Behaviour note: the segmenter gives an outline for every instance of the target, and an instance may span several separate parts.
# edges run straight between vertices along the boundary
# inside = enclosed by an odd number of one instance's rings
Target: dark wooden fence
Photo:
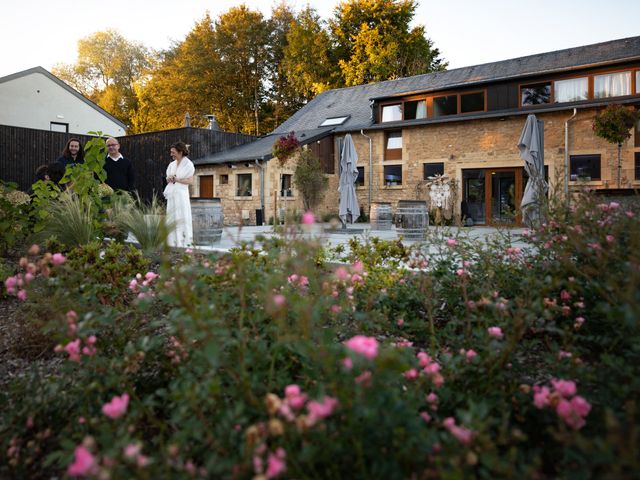
[[[133,162],[136,178],[136,186],[141,197],[147,200],[163,190],[166,167],[171,160],[168,150],[170,145],[178,141],[182,141],[190,145],[190,158],[193,160],[206,155],[226,150],[252,141],[256,138],[248,135],[187,127],[177,129],[145,133],[117,138],[121,144],[120,152]],[[0,180],[14,182],[24,191],[28,191],[35,179],[35,172],[38,166],[56,161],[59,157],[69,138],[74,137],[80,139],[83,144],[92,137],[88,136],[9,126],[0,125]]]

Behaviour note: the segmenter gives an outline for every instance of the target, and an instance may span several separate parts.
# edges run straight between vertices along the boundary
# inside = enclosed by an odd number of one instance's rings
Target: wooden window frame
[[[604,71],[591,74],[591,83],[590,100],[604,100],[623,97],[632,96],[638,94],[634,94],[635,90],[635,71],[638,69],[634,67],[630,67],[628,68]],[[623,73],[628,71],[630,74],[630,94],[628,95],[606,97],[602,97],[597,99],[595,97],[595,89],[594,85],[596,76],[608,75],[618,73]]]
[[[401,121],[404,121],[404,99],[400,100],[396,100],[383,103],[380,104],[380,112],[379,110],[380,118],[380,123],[389,123]],[[400,107],[401,119],[397,120],[383,121],[383,111],[385,107],[396,106],[396,105]]]
[[[384,138],[384,158],[385,162],[388,161],[402,161],[402,152],[403,148],[395,148],[391,149],[387,148],[388,140],[390,134],[396,133],[400,133],[400,138],[404,137],[402,136],[402,130],[391,130],[385,131]]]
[[[555,103],[554,80],[535,80],[527,82],[518,83],[518,102],[519,108],[538,108],[553,104]],[[522,100],[522,90],[524,87],[548,83],[550,87],[550,95],[549,102],[533,105],[523,105]]]

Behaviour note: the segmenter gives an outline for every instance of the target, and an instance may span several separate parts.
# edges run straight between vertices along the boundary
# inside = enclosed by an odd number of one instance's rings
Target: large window
[[[551,97],[551,83],[549,82],[536,84],[527,85],[521,86],[521,102],[522,106],[527,106],[545,104],[550,103]]]
[[[572,155],[570,158],[570,177],[572,181],[581,180],[601,180],[601,157],[598,153],[593,155]]]
[[[427,118],[427,108],[425,100],[420,100],[416,101],[408,101],[404,103],[404,120],[421,119]]]
[[[639,119],[637,123],[636,123],[634,135],[635,139],[634,138],[635,147],[640,147],[640,121]]]
[[[358,174],[355,185],[358,187],[362,187],[365,185],[364,168],[365,167],[357,167],[358,173]]]
[[[385,165],[384,168],[384,184],[388,186],[393,186],[402,185],[402,165]]]
[[[463,200],[461,208],[463,217],[471,220],[470,224],[486,224],[485,182],[485,173],[483,169],[463,170]]]
[[[583,77],[581,78],[577,78],[565,80],[561,80],[554,82],[554,101],[557,103],[572,102],[588,99],[588,77]]]
[[[402,133],[403,132],[399,131],[386,132],[385,145],[385,160],[402,160]]]
[[[594,98],[603,98],[630,95],[631,93],[631,72],[627,71],[628,72],[619,72],[594,76]]]
[[[465,94],[461,94],[461,101],[460,99],[461,107],[461,113],[467,113],[481,111],[485,111],[485,98],[483,90],[482,92],[476,92]]]
[[[398,121],[402,120],[402,104],[394,104],[392,105],[386,105],[382,107],[382,117],[381,121],[384,122]]]
[[[283,174],[281,180],[280,197],[293,197],[292,186],[292,174]]]
[[[236,196],[243,197],[252,197],[252,174],[236,174]]]
[[[449,115],[454,115],[458,113],[458,106],[457,108],[458,96],[456,95],[446,95],[448,96],[436,97],[433,99],[433,103],[434,117],[437,117]]]
[[[423,179],[426,180],[430,177],[433,177],[437,175],[444,175],[444,165],[443,161],[438,163],[427,163],[423,164]]]
[[[635,78],[636,90],[635,89],[636,94],[640,94],[640,70],[637,70],[635,74]]]
[[[640,152],[635,152],[635,180],[640,180]]]

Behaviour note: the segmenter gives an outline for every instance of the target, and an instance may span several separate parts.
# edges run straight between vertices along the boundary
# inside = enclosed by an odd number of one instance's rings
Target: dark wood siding
[[[518,83],[505,83],[503,84],[489,86],[487,90],[487,110],[490,111],[502,110],[518,108],[519,104],[518,99]]]
[[[332,135],[322,139],[309,145],[311,150],[320,160],[323,172],[327,174],[335,174],[335,168],[334,143]]]
[[[166,168],[170,161],[168,150],[172,143],[182,141],[190,145],[190,153],[189,158],[193,160],[212,153],[216,153],[255,140],[253,136],[196,128],[182,128],[122,137],[117,138],[121,144],[120,153],[132,161],[135,169],[137,190],[143,199],[150,199],[154,194],[159,194],[163,189]],[[28,191],[35,178],[35,172],[38,166],[56,161],[59,157],[68,139],[72,137],[78,138],[84,143],[92,137],[87,136],[0,125],[0,180],[16,182],[21,190]]]

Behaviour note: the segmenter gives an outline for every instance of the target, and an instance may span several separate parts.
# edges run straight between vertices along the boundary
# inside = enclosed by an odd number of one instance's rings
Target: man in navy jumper
[[[106,184],[115,190],[122,190],[132,192],[135,188],[135,181],[133,167],[131,161],[122,156],[119,152],[120,145],[117,139],[110,137],[106,140],[107,150],[108,153],[105,162],[104,169],[107,175]]]

